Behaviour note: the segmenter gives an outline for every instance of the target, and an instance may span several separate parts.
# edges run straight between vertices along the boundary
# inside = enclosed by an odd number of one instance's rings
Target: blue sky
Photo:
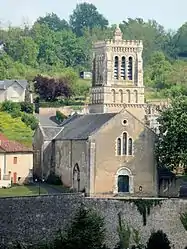
[[[183,23],[187,21],[186,8],[187,10],[187,0],[179,0],[177,1],[165,0],[102,0],[88,0],[85,2],[93,3],[104,16],[112,23],[119,23],[129,17],[133,18],[137,17],[141,17],[145,19],[154,19],[161,24],[165,26],[166,29],[173,29],[175,30],[180,27]],[[13,25],[20,25],[25,21],[31,23],[36,20],[38,16],[43,16],[47,13],[53,12],[57,14],[62,18],[68,19],[69,15],[71,14],[77,3],[83,2],[83,0],[1,0],[0,13],[0,20],[1,24],[5,25],[9,23],[9,22]]]

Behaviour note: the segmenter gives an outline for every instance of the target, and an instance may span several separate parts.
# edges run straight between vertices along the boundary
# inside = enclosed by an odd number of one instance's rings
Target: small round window
[[[127,119],[123,120],[122,124],[123,122],[123,125],[127,125],[127,120],[125,120]]]

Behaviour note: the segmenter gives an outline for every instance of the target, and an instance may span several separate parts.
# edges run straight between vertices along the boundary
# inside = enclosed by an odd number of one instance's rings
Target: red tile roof
[[[8,139],[4,134],[0,133],[0,140],[8,140]]]
[[[4,150],[6,152],[31,152],[33,151],[32,148],[28,148],[21,144],[15,141],[7,140],[0,140],[0,149]]]

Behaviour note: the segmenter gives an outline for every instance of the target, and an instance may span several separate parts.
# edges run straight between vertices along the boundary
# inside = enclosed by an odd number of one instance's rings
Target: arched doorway
[[[118,169],[115,176],[114,191],[115,194],[120,193],[128,193],[132,194],[134,192],[133,181],[133,176],[131,170],[125,167],[122,167]]]
[[[80,170],[78,164],[75,164],[74,168],[73,169],[73,189],[77,190],[79,193],[80,189]]]
[[[118,193],[128,193],[129,191],[129,176],[127,175],[119,175],[118,178]]]

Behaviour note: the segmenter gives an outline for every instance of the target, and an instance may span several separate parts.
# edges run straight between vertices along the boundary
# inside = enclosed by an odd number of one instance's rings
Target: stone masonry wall
[[[43,240],[52,239],[59,228],[64,228],[71,219],[82,203],[83,203],[88,207],[95,207],[105,218],[107,233],[107,244],[112,248],[118,241],[116,230],[118,223],[118,213],[121,212],[123,220],[131,226],[139,230],[143,243],[145,243],[149,237],[152,229],[162,229],[168,236],[175,249],[184,249],[187,244],[187,234],[180,220],[180,212],[187,212],[187,200],[177,199],[166,199],[162,200],[162,204],[152,208],[150,214],[147,218],[147,225],[143,227],[142,217],[133,202],[126,199],[107,199],[85,198],[75,194],[64,194],[64,195],[12,198],[0,198],[0,244],[4,243],[5,244],[17,240],[23,241],[27,243],[31,242],[34,243]]]

